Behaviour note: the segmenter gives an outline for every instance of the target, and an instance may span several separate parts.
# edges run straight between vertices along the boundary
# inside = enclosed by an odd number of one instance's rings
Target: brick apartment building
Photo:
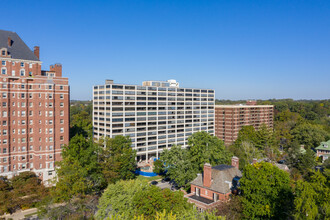
[[[62,68],[61,64],[50,65],[50,71],[45,71],[41,70],[41,62],[39,58],[39,47],[34,47],[34,51],[31,51],[18,35],[14,32],[0,30],[0,66],[1,72],[0,77],[0,112],[1,116],[0,123],[0,176],[6,176],[10,178],[20,172],[27,171],[32,171],[45,181],[54,177],[54,166],[56,161],[61,160],[61,147],[68,143],[69,139],[69,91],[68,78],[62,78]]]
[[[240,129],[244,126],[252,125],[257,131],[262,124],[266,124],[269,128],[273,128],[274,106],[272,105],[256,105],[256,101],[249,101],[244,105],[241,104],[237,105],[215,105],[215,135],[224,141],[225,145],[229,145],[233,143],[237,139]]]

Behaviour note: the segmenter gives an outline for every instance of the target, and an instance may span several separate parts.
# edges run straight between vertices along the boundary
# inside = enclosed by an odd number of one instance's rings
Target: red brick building
[[[8,176],[9,178],[20,172],[27,171],[33,171],[45,181],[55,176],[54,169],[55,161],[61,160],[61,147],[68,143],[69,139],[69,91],[68,78],[62,77],[62,68],[61,64],[57,64],[50,66],[50,71],[44,71],[40,68],[42,63],[39,59],[39,47],[35,47],[32,52],[16,33],[7,31],[0,30],[0,112],[1,116],[0,125],[0,176]]]
[[[232,165],[218,165],[213,167],[208,163],[204,165],[204,171],[202,175],[200,173],[191,183],[191,193],[185,196],[188,200],[188,202],[194,203],[197,208],[201,210],[205,210],[213,208],[220,202],[228,200],[233,190],[235,190],[239,180],[242,176],[242,172],[238,169],[239,165],[239,159],[236,157],[232,157]]]
[[[215,105],[215,135],[224,141],[225,145],[229,145],[233,143],[237,139],[239,131],[243,126],[247,126],[252,125],[257,131],[262,124],[266,124],[269,128],[273,128],[274,106],[272,105],[256,105],[256,101],[248,101],[245,106],[241,104],[237,105]]]

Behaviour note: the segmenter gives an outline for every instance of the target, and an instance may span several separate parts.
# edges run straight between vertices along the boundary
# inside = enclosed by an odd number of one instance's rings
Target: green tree
[[[144,190],[138,191],[133,198],[133,204],[136,208],[136,215],[143,215],[152,219],[153,219],[156,214],[156,212],[160,212],[164,210],[167,212],[171,212],[174,214],[180,214],[184,210],[191,209],[193,204],[188,203],[186,198],[184,198],[183,192],[179,191],[173,192],[168,189],[161,190],[158,186],[151,186]]]
[[[244,218],[249,219],[284,219],[291,215],[292,203],[293,205],[289,174],[283,171],[269,163],[263,162],[246,166],[243,172],[244,174],[240,181],[241,187],[240,187],[242,194],[242,205]]]
[[[164,162],[160,160],[156,160],[154,163],[154,167],[153,171],[158,174],[160,174],[164,172],[165,170]]]
[[[291,131],[291,133],[295,140],[304,145],[308,148],[317,147],[320,143],[320,142],[328,140],[330,137],[329,135],[320,125],[316,125],[308,123],[302,123],[298,125]]]
[[[211,165],[226,164],[230,162],[231,154],[225,148],[223,141],[216,137],[211,135],[204,131],[200,132],[196,132],[188,138],[189,152],[191,159],[192,164],[196,165],[199,172],[203,172],[203,167],[205,163],[210,163]]]
[[[174,145],[169,149],[165,149],[161,155],[160,156],[160,160],[163,161],[167,170],[167,174],[166,175],[172,179],[174,179],[176,183],[180,186],[185,186],[192,180],[196,177],[198,170],[197,172],[196,166],[192,163],[190,158],[191,158],[187,149],[180,148],[182,147],[180,146]]]
[[[70,140],[69,146],[64,147],[62,154],[63,160],[58,163],[57,172],[57,181],[55,189],[53,192],[54,199],[58,201],[67,201],[75,197],[82,197],[89,194],[97,192],[105,187],[105,183],[104,179],[100,165],[98,161],[98,148],[92,141],[88,141],[81,135],[77,135]]]
[[[305,151],[303,150],[297,141],[293,141],[289,148],[288,149],[287,153],[286,162],[290,169],[294,168],[298,170],[301,174],[306,174],[306,171],[307,173],[309,169],[311,169],[316,165],[315,154],[312,149],[308,149]]]
[[[136,180],[119,181],[114,184],[109,184],[107,188],[102,195],[99,201],[99,209],[96,215],[96,219],[104,219],[108,217],[114,216],[117,214],[122,214],[128,218],[126,219],[132,219],[135,214],[135,207],[133,202],[133,198],[137,192],[145,190],[149,187],[147,181],[143,180],[135,179]]]
[[[108,183],[113,183],[121,179],[124,180],[131,179],[135,178],[136,162],[135,158],[136,156],[136,151],[132,149],[131,145],[131,141],[129,137],[125,137],[120,135],[114,138],[106,139],[100,144],[104,146],[101,155],[101,164],[104,175]],[[102,144],[105,143],[105,145]]]
[[[308,179],[308,181],[298,180],[295,189],[295,198],[294,202],[295,206],[295,217],[298,219],[330,219],[330,188],[329,181],[322,173],[318,172],[314,172]]]

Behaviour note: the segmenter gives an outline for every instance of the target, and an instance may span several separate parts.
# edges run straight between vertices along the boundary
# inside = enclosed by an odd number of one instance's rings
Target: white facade
[[[160,152],[164,149],[169,148],[174,144],[186,147],[188,137],[194,133],[200,131],[206,131],[213,135],[215,130],[214,125],[214,115],[215,95],[214,90],[206,89],[190,89],[175,87],[161,82],[157,84],[164,87],[150,86],[124,85],[113,84],[108,80],[109,84],[94,86],[93,91],[93,120],[94,138],[98,139],[106,136],[111,138],[117,135],[129,136],[132,141],[132,147],[137,150],[138,160],[144,160],[154,156],[158,157]],[[143,85],[152,85],[153,81],[143,82]]]

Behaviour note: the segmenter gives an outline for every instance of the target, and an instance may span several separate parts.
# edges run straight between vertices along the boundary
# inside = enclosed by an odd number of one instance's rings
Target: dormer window
[[[3,56],[6,56],[6,49],[3,49],[1,52],[2,57]]]
[[[328,145],[324,144],[324,147],[327,148],[328,148]]]

